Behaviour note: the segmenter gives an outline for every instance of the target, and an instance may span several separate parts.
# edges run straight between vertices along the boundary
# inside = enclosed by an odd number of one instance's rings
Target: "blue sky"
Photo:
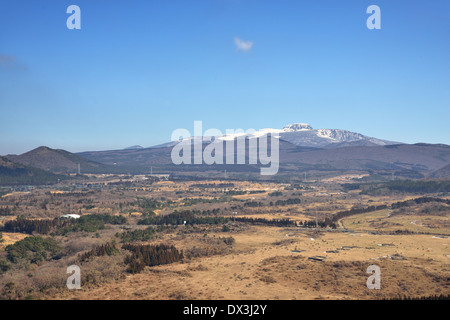
[[[449,120],[450,116],[450,4],[448,0],[423,1],[377,0],[316,1],[284,0],[178,0],[114,1],[92,0],[42,0],[38,1],[0,0],[0,155],[25,152],[41,145],[73,151],[118,149],[138,144],[146,147],[169,141],[173,130],[179,128],[193,129],[194,120],[202,120],[204,129],[215,128],[219,129],[280,128],[290,123],[307,122],[315,128],[335,128],[351,130],[379,138],[410,143],[422,142],[450,144]],[[81,8],[81,30],[68,30],[66,8],[73,3]],[[381,30],[368,30],[366,8],[373,3],[381,8]],[[235,38],[251,42],[246,51],[237,49]]]

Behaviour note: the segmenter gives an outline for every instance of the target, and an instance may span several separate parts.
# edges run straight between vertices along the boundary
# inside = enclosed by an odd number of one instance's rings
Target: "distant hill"
[[[0,185],[6,185],[10,186],[19,185],[38,185],[58,183],[58,180],[68,179],[68,176],[61,175],[57,175],[50,172],[16,163],[4,157],[0,157]]]
[[[135,146],[131,146],[124,149],[125,150],[134,150],[143,149],[143,147],[139,145],[133,145]]]
[[[407,144],[376,146],[356,146],[336,148],[320,149],[299,154],[295,153],[280,153],[280,163],[310,164],[327,166],[331,168],[343,170],[411,170],[421,172],[432,172],[450,163],[450,146],[441,144],[428,144],[421,143],[417,144]]]
[[[430,176],[430,177],[435,178],[449,178],[450,176],[450,164],[449,164],[433,172]]]
[[[57,149],[53,149],[43,146],[20,155],[10,155],[6,156],[9,160],[23,165],[37,168],[55,173],[78,173],[78,165],[80,165],[81,173],[102,173],[108,171],[108,166],[92,161],[86,159],[77,155],[64,150]]]
[[[301,173],[305,171],[350,171],[355,170],[369,172],[387,172],[407,178],[420,178],[450,163],[450,146],[438,144],[409,144],[387,145],[375,145],[370,141],[361,141],[345,142],[322,148],[316,148],[299,146],[280,139],[280,171],[285,171]],[[79,153],[78,155],[93,161],[109,164],[115,164],[118,169],[122,167],[135,167],[148,172],[151,166],[155,169],[166,172],[186,171],[225,170],[229,172],[236,171],[254,171],[254,166],[246,165],[216,165],[212,166],[202,165],[188,165],[176,166],[172,164],[170,155],[173,147],[161,147],[159,148],[147,148],[135,150],[127,150],[95,151]]]

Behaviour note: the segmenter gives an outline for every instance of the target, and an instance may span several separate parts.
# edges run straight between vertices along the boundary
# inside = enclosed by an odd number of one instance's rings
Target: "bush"
[[[116,236],[120,238],[123,242],[147,241],[152,239],[156,233],[155,229],[152,227],[150,227],[144,230],[139,229],[137,230],[124,232],[120,234],[116,234]]]
[[[56,256],[61,250],[61,249],[55,240],[50,238],[34,237],[28,237],[26,238],[6,247],[7,254],[7,258],[10,262],[15,263],[20,262],[18,261],[24,259],[27,261],[32,263],[36,263],[41,261],[48,260]]]
[[[0,273],[1,273],[5,272],[9,270],[11,266],[10,265],[8,262],[9,261],[4,260],[0,260]]]

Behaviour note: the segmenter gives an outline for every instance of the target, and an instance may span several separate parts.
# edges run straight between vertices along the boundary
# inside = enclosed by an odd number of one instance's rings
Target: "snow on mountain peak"
[[[284,127],[283,130],[285,132],[293,132],[307,130],[313,130],[313,128],[307,123],[293,123],[295,124],[290,124]]]

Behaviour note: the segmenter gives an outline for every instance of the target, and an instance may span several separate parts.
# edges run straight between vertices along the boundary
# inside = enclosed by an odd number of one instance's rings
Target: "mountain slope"
[[[430,177],[435,178],[449,178],[450,176],[450,164],[447,165],[433,172],[430,176]]]
[[[40,147],[20,155],[11,155],[5,156],[10,160],[23,165],[37,168],[57,173],[77,173],[79,163],[81,169],[81,173],[87,173],[104,172],[107,168],[102,164],[87,160],[79,156],[64,150],[53,149],[46,147]]]
[[[250,139],[260,137],[267,134],[277,134],[283,140],[291,143],[297,146],[319,148],[337,148],[351,146],[371,146],[401,144],[398,142],[389,141],[366,136],[358,133],[340,129],[313,129],[308,123],[296,123],[285,126],[284,128],[280,129],[265,128],[252,133],[240,133],[218,136],[217,139],[222,140],[230,140],[245,136]],[[177,142],[169,142],[152,147],[153,148],[170,147],[174,146]],[[193,139],[193,137],[183,139],[188,140]]]
[[[335,148],[321,148],[301,147],[280,139],[279,147],[280,161],[280,170],[284,171],[299,172],[311,170],[326,171],[336,170],[341,171],[353,170],[372,171],[410,171],[410,177],[418,176],[432,172],[450,163],[450,146],[444,145],[421,144],[407,145],[409,144],[379,146],[369,141],[355,141],[341,144],[348,145]],[[85,157],[90,160],[107,164],[116,164],[117,168],[124,167],[138,167],[145,172],[149,172],[151,165],[155,171],[159,168],[167,172],[174,171],[198,171],[200,166],[205,170],[212,169],[213,166],[201,165],[189,165],[177,166],[172,164],[171,157],[172,146],[163,148],[148,148],[137,150],[118,150],[80,153],[79,155]],[[214,170],[241,171],[246,167],[234,165],[215,165]],[[251,171],[253,166],[246,165]],[[248,147],[245,154],[248,155]],[[421,173],[416,175],[414,172]]]
[[[21,164],[15,163],[4,157],[0,157],[0,185],[39,185],[56,183],[60,180],[67,179],[67,176],[53,174],[53,173],[36,168],[25,166]]]
[[[373,146],[360,146],[324,149],[300,153],[302,154],[282,154],[280,158],[280,163],[312,164],[316,165],[320,164],[331,168],[343,170],[411,170],[419,172],[428,172],[436,170],[449,163],[450,163],[450,146],[438,144],[403,144],[399,145]]]

